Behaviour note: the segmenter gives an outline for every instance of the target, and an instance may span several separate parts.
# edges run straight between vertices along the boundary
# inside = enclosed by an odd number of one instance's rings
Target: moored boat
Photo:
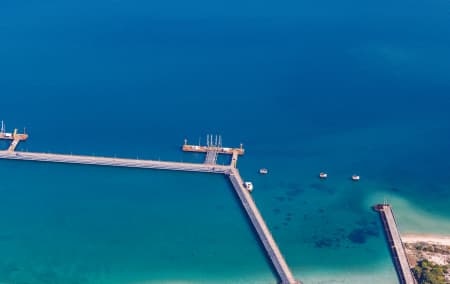
[[[245,182],[244,184],[246,188],[249,192],[252,192],[253,190],[253,186],[252,182]]]
[[[322,179],[326,179],[328,176],[328,174],[324,172],[321,172],[319,175],[320,178]]]

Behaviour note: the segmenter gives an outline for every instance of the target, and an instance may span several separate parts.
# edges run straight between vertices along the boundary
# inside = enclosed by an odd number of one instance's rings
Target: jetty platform
[[[245,149],[241,148],[236,148],[218,147],[214,147],[210,146],[210,147],[207,146],[189,145],[186,144],[182,146],[182,150],[188,152],[193,152],[206,153],[212,150],[216,150],[219,154],[227,154],[231,155],[235,153],[235,151],[238,155],[242,155],[245,153]]]
[[[385,204],[379,204],[374,206],[374,210],[378,211],[380,215],[393,260],[396,269],[400,284],[417,284],[412,274],[407,258],[405,250],[397,225],[392,208],[389,204],[383,203]]]
[[[11,140],[15,140],[24,141],[28,139],[28,134],[21,133],[10,133],[0,132],[0,139]],[[14,131],[16,132],[16,130]]]
[[[4,123],[2,120],[1,122],[0,139],[5,140],[12,140],[12,142],[7,150],[11,152],[15,150],[18,144],[22,141],[26,141],[28,138],[28,134],[24,133],[18,133],[18,132],[17,128],[16,130],[15,128],[13,133],[7,133],[5,127]]]
[[[207,135],[206,140],[206,146],[198,145],[192,145],[188,144],[188,140],[186,138],[182,147],[182,151],[188,152],[192,152],[207,153],[213,151],[217,152],[219,154],[226,154],[231,155],[235,154],[240,155],[244,155],[245,151],[241,143],[239,148],[222,147],[222,137],[219,135]]]
[[[0,151],[0,159],[33,161],[59,163],[122,167],[180,171],[210,173],[219,174],[223,174],[228,177],[260,240],[263,245],[270,260],[277,273],[281,284],[298,284],[302,282],[296,281],[257,207],[249,191],[245,188],[243,180],[236,167],[238,156],[244,153],[241,144],[241,148],[223,148],[216,144],[197,149],[195,152],[203,152],[207,153],[205,163],[193,163],[147,160],[91,156],[25,152],[14,151],[21,139],[12,139],[13,141],[7,150]],[[219,153],[229,154],[233,155],[231,165],[216,165],[215,162]],[[192,147],[185,142],[182,149],[189,152]]]
[[[28,139],[28,134],[25,133],[25,127],[24,129],[24,133],[19,133],[17,128],[16,127],[12,133],[8,133],[6,129],[6,127],[4,122],[2,119],[0,129],[0,139],[9,140],[16,140],[20,142],[20,141],[24,141]]]

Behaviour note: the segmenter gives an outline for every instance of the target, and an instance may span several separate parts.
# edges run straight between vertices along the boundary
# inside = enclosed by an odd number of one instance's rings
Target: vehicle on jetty
[[[324,172],[321,172],[319,175],[320,178],[322,179],[326,179],[328,176],[328,174]]]
[[[246,189],[250,192],[252,192],[254,187],[253,186],[252,182],[244,182],[244,185]]]
[[[260,174],[264,175],[268,174],[268,169],[266,168],[261,168],[259,171]]]

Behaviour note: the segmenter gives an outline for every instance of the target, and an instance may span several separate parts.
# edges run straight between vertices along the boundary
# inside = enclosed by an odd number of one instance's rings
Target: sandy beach
[[[405,234],[401,236],[403,242],[406,243],[412,243],[423,242],[435,244],[440,245],[450,246],[450,235],[445,235],[425,234]]]
[[[441,265],[446,265],[450,264],[449,247],[450,249],[450,236],[446,235],[420,234],[405,234],[402,238],[403,242],[405,243],[406,251],[410,258],[410,263],[416,264],[418,260],[422,259],[426,259],[436,264]],[[422,242],[422,245],[418,246],[416,245]],[[428,247],[425,250],[424,246]]]

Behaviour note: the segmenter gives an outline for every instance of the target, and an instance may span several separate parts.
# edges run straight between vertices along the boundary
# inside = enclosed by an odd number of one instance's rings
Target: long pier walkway
[[[22,152],[0,151],[0,158],[14,160],[23,160],[47,162],[65,163],[110,166],[122,167],[145,168],[167,170],[184,171],[201,172],[225,174],[230,170],[230,166],[215,165],[191,163],[161,161],[149,160],[127,159],[121,158],[101,157],[74,155],[52,154],[42,153]]]
[[[218,147],[212,151],[212,147],[205,147],[191,146],[186,143],[183,147],[183,151],[198,152],[207,152],[205,163],[192,163],[146,160],[105,157],[88,156],[27,152],[16,152],[15,150],[21,139],[14,139],[8,150],[0,151],[0,159],[20,160],[61,163],[94,165],[105,166],[128,167],[180,171],[199,172],[223,174],[227,175],[254,227],[275,269],[282,284],[299,284],[300,282],[295,280],[288,266],[275,241],[248,190],[244,187],[244,183],[236,167],[238,156],[244,153],[243,147],[233,149],[231,148],[222,148]],[[217,154],[232,154],[232,161],[230,165],[216,165]]]
[[[229,178],[245,209],[259,237],[265,248],[268,255],[278,274],[282,284],[295,284],[300,282],[295,280],[293,275],[288,266],[275,241],[249,192],[244,186],[243,181],[237,169],[236,168],[232,168],[229,174]]]
[[[414,284],[416,283],[413,276],[409,266],[406,254],[397,226],[392,209],[392,207],[388,204],[381,204],[374,206],[374,209],[379,212],[381,217],[384,229],[385,229],[386,235],[394,262],[397,273],[401,284]]]

